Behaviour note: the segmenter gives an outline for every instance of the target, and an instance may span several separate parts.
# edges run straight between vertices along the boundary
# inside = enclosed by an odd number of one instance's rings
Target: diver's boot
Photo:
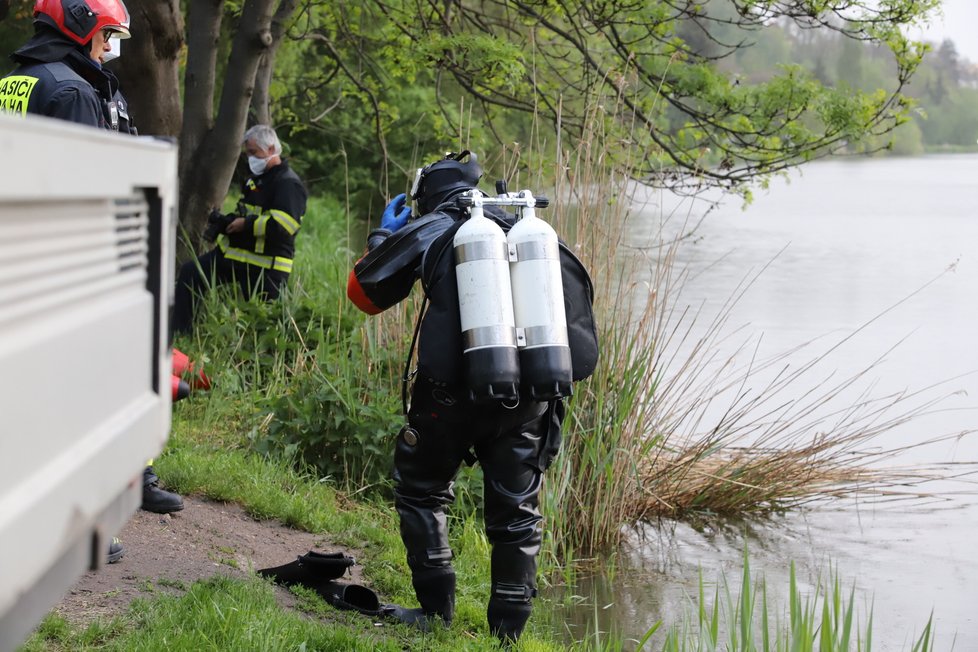
[[[413,572],[412,583],[423,611],[428,616],[437,616],[443,621],[446,627],[450,625],[454,616],[456,577],[454,570],[450,565],[446,567],[428,568]]]
[[[536,595],[536,590],[532,587],[499,582],[493,584],[487,611],[487,616],[490,632],[506,645],[514,643],[519,639],[529,618],[532,609],[531,598]]]
[[[172,513],[184,509],[184,504],[180,495],[165,490],[159,487],[159,480],[153,471],[152,466],[147,466],[144,471],[141,509],[160,514]]]
[[[429,631],[434,621],[439,618],[445,627],[450,626],[454,616],[454,607],[456,580],[454,569],[450,567],[426,568],[412,572],[412,583],[421,606],[417,608],[407,608],[394,604],[382,606],[381,613],[386,617],[415,627],[425,632]]]

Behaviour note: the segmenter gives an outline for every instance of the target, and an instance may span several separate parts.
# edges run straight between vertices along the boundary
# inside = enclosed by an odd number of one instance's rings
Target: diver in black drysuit
[[[395,618],[426,627],[434,615],[448,625],[454,615],[455,578],[444,509],[454,501],[453,481],[463,462],[476,459],[483,469],[486,534],[492,546],[491,587],[487,616],[491,632],[504,641],[515,641],[525,627],[536,591],[537,562],[542,536],[538,500],[543,474],[560,448],[563,400],[533,401],[524,392],[515,406],[496,401],[474,401],[464,380],[463,349],[452,240],[468,213],[457,200],[460,194],[476,187],[482,171],[474,157],[463,151],[421,169],[412,194],[423,217],[411,221],[405,195],[399,195],[387,207],[380,227],[368,235],[368,252],[355,264],[348,281],[348,296],[361,310],[374,315],[406,298],[419,277],[429,305],[421,321],[418,337],[418,364],[405,427],[398,433],[394,458],[395,504],[416,594],[421,606],[417,609],[396,608]],[[561,244],[562,275],[575,380],[590,376],[597,359],[597,337],[591,308],[593,289],[586,270],[567,248]],[[486,207],[485,214],[508,232],[516,217],[494,207]]]

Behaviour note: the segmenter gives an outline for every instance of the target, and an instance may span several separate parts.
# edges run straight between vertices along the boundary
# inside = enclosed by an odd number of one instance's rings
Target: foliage
[[[934,9],[938,0],[888,0],[863,7],[849,2],[758,2],[715,0],[677,5],[665,2],[555,5],[473,0],[454,6],[436,2],[318,2],[302,3],[289,18],[269,88],[273,120],[313,193],[345,197],[358,210],[374,216],[387,197],[404,190],[413,169],[441,150],[467,148],[481,153],[491,173],[502,176],[496,165],[533,142],[538,155],[552,164],[559,144],[578,146],[595,105],[608,110],[605,127],[623,146],[607,153],[620,163],[638,151],[642,158],[629,163],[636,174],[655,184],[718,184],[748,192],[741,184],[832,151],[873,151],[889,146],[889,132],[911,116],[919,122],[923,147],[975,145],[974,71],[958,59],[949,41],[929,54],[900,35]],[[247,3],[221,3],[219,31],[215,33],[215,94],[223,91],[232,42]],[[26,38],[24,12],[16,9],[0,26],[0,40],[12,47]],[[219,108],[195,100],[183,128],[204,130],[209,122],[195,113]],[[915,152],[919,146],[912,134],[897,138],[900,152]],[[192,235],[202,214],[184,220]],[[203,195],[220,197],[224,188],[211,188]],[[923,110],[908,115],[912,98]],[[520,161],[515,168],[526,173],[530,161]]]
[[[277,125],[286,130],[299,166],[316,192],[347,193],[353,205],[374,215],[385,198],[404,190],[412,169],[440,150],[468,148],[483,154],[492,174],[504,176],[498,166],[532,142],[537,155],[552,165],[559,142],[572,148],[582,143],[594,107],[606,110],[604,128],[624,146],[606,153],[620,164],[641,152],[630,164],[634,173],[655,184],[717,184],[747,192],[741,184],[809,159],[843,149],[872,151],[887,145],[886,134],[906,118],[909,103],[904,93],[924,51],[901,36],[900,30],[920,20],[937,5],[936,0],[892,0],[857,9],[849,2],[824,2],[813,8],[806,2],[759,3],[728,0],[677,5],[665,2],[555,5],[481,0],[451,5],[429,1],[416,4],[397,2],[310,2],[295,15],[277,59],[273,113]],[[525,160],[507,173],[532,169]]]
[[[293,379],[284,393],[268,402],[273,417],[266,432],[255,434],[254,444],[256,451],[282,450],[289,456],[298,455],[304,463],[312,466],[321,474],[345,486],[365,488],[386,482],[390,474],[390,452],[396,432],[400,406],[389,386],[378,384],[375,377],[365,374],[357,360],[321,349],[315,354],[319,360],[339,360],[338,364],[329,362]],[[378,363],[396,365],[401,360],[389,360]]]
[[[21,46],[33,32],[31,10],[33,5],[26,2],[14,2],[5,18],[0,19],[0,52],[5,56]],[[7,68],[12,69],[13,64],[4,58],[5,67],[0,67],[0,77],[8,72]]]
[[[335,202],[313,199],[297,240],[296,271],[280,301],[267,303],[251,297],[241,297],[236,286],[221,286],[206,297],[194,339],[178,339],[175,345],[212,370],[216,391],[227,397],[244,396],[252,400],[242,412],[240,428],[249,433],[252,448],[262,453],[283,454],[343,487],[361,487],[384,483],[388,475],[390,440],[399,427],[399,400],[390,379],[403,363],[397,348],[377,343],[372,347],[366,335],[367,324],[345,297],[345,281],[352,254],[346,246],[348,226]]]
[[[851,143],[847,151],[873,151],[883,148],[902,155],[919,154],[927,150],[959,148],[974,149],[978,140],[978,63],[960,59],[952,41],[930,44],[913,76],[903,89],[913,108],[892,133],[863,139],[863,144]],[[752,80],[764,80],[774,75],[780,63],[791,62],[809,71],[821,82],[832,87],[858,88],[868,92],[879,88],[892,89],[892,61],[887,49],[844,38],[837,33],[794,29],[789,24],[779,23],[750,35],[752,46],[739,49],[731,60],[720,65],[732,74]]]

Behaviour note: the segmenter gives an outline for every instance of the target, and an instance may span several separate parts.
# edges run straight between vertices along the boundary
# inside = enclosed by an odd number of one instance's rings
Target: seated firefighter
[[[418,335],[418,362],[405,426],[398,434],[394,455],[395,504],[419,608],[392,607],[388,615],[425,629],[436,618],[449,625],[453,619],[456,582],[445,511],[454,500],[453,483],[462,463],[477,460],[483,470],[485,529],[491,546],[491,591],[486,615],[491,633],[506,643],[518,640],[530,615],[542,535],[538,503],[543,474],[559,450],[564,407],[561,396],[542,398],[523,386],[512,386],[513,395],[503,398],[473,391],[465,350],[471,334],[462,332],[453,237],[469,217],[468,203],[483,173],[474,155],[462,151],[419,170],[411,194],[420,215],[414,220],[403,193],[387,205],[379,228],[368,234],[366,254],[355,264],[348,281],[348,297],[363,311],[376,315],[409,296],[415,280],[420,278],[428,306],[420,321]],[[559,259],[574,381],[589,376],[597,360],[597,339],[592,310],[592,285],[584,266],[561,244]],[[483,213],[507,233],[516,221],[516,215],[488,205]]]
[[[242,197],[234,213],[226,216],[212,209],[204,235],[205,239],[215,242],[215,247],[195,260],[183,264],[178,275],[174,299],[173,332],[188,334],[192,331],[198,298],[211,284],[237,283],[246,297],[255,294],[266,300],[277,299],[292,270],[296,236],[306,209],[307,193],[303,183],[282,156],[282,147],[275,131],[267,125],[255,125],[244,134],[243,145],[252,175],[242,186]]]

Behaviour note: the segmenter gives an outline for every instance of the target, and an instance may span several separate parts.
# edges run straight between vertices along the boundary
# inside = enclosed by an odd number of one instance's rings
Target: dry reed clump
[[[679,518],[691,513],[706,511],[719,516],[738,516],[746,513],[780,511],[797,507],[814,500],[845,497],[866,492],[872,487],[880,487],[897,479],[893,472],[841,463],[812,461],[812,448],[756,450],[727,448],[719,450],[703,458],[687,450],[671,455],[661,455],[642,474],[639,491],[629,504],[629,516],[634,522],[662,517]],[[917,481],[917,476],[911,474],[898,476]]]

